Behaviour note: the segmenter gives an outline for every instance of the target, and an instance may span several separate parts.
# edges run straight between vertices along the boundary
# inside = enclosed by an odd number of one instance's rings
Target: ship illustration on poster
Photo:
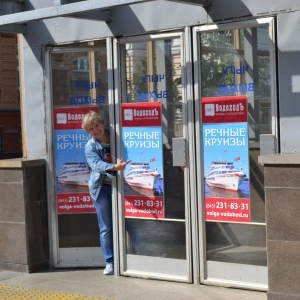
[[[152,170],[149,165],[149,163],[141,162],[131,162],[129,166],[129,168],[124,177],[126,183],[131,186],[143,189],[152,191],[160,175],[156,170]]]
[[[233,162],[219,161],[212,161],[211,166],[207,173],[205,177],[205,181],[208,186],[226,190],[230,191],[237,192],[244,180],[246,175],[242,170],[238,170],[234,168]]]
[[[86,162],[64,162],[62,168],[59,172],[57,176],[57,181],[62,184],[64,185],[68,185],[83,186],[87,187],[88,185],[89,178],[90,174],[88,166]]]
[[[89,193],[88,183],[90,174],[89,168],[84,156],[84,149],[81,151],[73,151],[72,153],[68,151],[60,151],[56,157],[56,191],[58,194],[62,193],[62,194],[74,192],[75,193],[79,192],[80,193],[84,192]],[[54,135],[56,138],[56,133]],[[54,139],[57,140],[57,138]]]
[[[125,187],[125,195],[134,195],[138,194],[141,195],[152,196],[163,195],[163,179],[160,173],[157,168],[151,167],[151,160],[154,161],[154,158],[149,160],[150,162],[131,162],[125,171],[124,179]]]

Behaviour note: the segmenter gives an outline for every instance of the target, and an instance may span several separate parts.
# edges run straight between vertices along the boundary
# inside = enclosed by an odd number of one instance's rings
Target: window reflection
[[[270,49],[268,27],[263,25],[263,27],[229,30],[217,32],[207,32],[201,34],[201,68],[202,76],[201,87],[202,97],[226,96],[237,95],[248,95],[248,104],[250,132],[250,139],[259,140],[259,135],[263,133],[271,133],[271,86],[270,63]]]
[[[51,60],[52,73],[53,101],[54,107],[62,107],[75,105],[79,100],[80,105],[98,105],[101,112],[106,120],[109,120],[108,115],[108,73],[107,66],[106,45],[106,41],[95,41],[91,44],[85,43],[73,44],[74,51],[65,51],[52,53]],[[75,51],[77,46],[81,48],[85,46],[87,50],[89,46],[97,46],[97,51],[88,51],[84,52],[80,51]],[[71,48],[70,44],[63,47],[66,48]]]
[[[90,71],[89,62],[89,58],[87,57],[80,57],[73,60],[73,71],[76,72],[88,72]],[[101,73],[101,64],[99,60],[96,63],[96,69],[97,73]]]

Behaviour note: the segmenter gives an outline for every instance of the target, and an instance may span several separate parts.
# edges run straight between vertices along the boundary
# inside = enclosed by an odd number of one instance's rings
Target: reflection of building
[[[52,67],[52,77],[54,82],[55,88],[53,99],[55,99],[55,104],[65,106],[66,101],[69,102],[72,97],[93,97],[92,99],[102,96],[107,100],[107,74],[106,69],[107,69],[105,44],[104,46],[102,42],[95,42],[95,46],[103,49],[103,51],[98,51],[91,54],[84,52],[60,53],[53,56]],[[70,84],[66,87],[61,78],[68,78]]]
[[[18,77],[17,54],[17,40],[16,35],[10,34],[0,33],[0,158],[18,157],[22,157],[21,142],[21,128],[20,105],[18,86]]]
[[[93,46],[97,47],[98,51],[92,52],[81,51],[75,52],[59,52],[52,56],[52,84],[55,88],[53,90],[53,102],[55,107],[71,106],[78,102],[79,103],[85,103],[85,105],[90,105],[91,103],[99,105],[101,113],[106,121],[108,122],[109,118],[106,105],[108,101],[108,77],[107,68],[106,45],[104,41],[95,41],[88,43],[81,43],[77,45],[83,47]],[[68,83],[66,86],[64,80],[68,79]]]
[[[265,101],[261,100],[259,102],[259,117],[260,123],[259,121],[260,127],[260,133],[267,133],[271,132],[271,106],[269,101]]]
[[[132,43],[126,45],[126,69],[127,98],[128,102],[143,101],[157,101],[161,97],[163,99],[172,99],[172,101],[167,103],[168,107],[172,107],[172,113],[170,113],[167,126],[169,130],[173,130],[176,137],[182,136],[182,77],[180,39],[171,39],[164,41],[159,41]],[[170,61],[173,67],[173,73],[165,73],[164,65]],[[165,47],[169,47],[168,58],[163,54]],[[158,97],[157,94],[162,94]],[[166,91],[168,94],[164,94]]]

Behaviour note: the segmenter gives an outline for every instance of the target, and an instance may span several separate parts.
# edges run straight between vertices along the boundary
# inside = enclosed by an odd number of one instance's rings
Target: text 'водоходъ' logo
[[[134,118],[135,116],[138,117],[145,117],[158,116],[158,111],[155,107],[155,109],[134,109],[133,112]]]
[[[236,104],[205,104],[205,116],[214,116],[220,112],[226,112],[224,113],[231,112],[243,112],[245,109],[242,103],[238,103]]]
[[[159,113],[157,109],[156,108],[154,109],[124,109],[124,120],[128,120],[131,121],[136,117],[153,117],[158,116]]]

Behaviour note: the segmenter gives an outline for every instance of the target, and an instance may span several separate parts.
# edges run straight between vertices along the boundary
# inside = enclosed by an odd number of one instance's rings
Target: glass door
[[[184,281],[191,282],[191,273],[189,209],[189,173],[187,151],[188,143],[186,99],[183,86],[185,81],[182,38],[181,33],[172,35],[148,36],[127,40],[119,40],[117,44],[120,56],[121,76],[120,101],[119,99],[120,132],[121,142],[119,147],[125,160],[132,160],[124,172],[124,180],[119,183],[120,199],[120,219],[124,221],[120,229],[122,233],[120,237],[121,261],[120,272],[126,276],[144,276],[169,280]]]
[[[201,247],[201,282],[216,282],[225,285],[267,290],[267,271],[265,209],[263,168],[258,163],[261,147],[261,137],[266,134],[275,138],[277,134],[276,127],[276,103],[274,46],[272,18],[255,21],[222,25],[205,26],[194,29],[194,37],[197,41],[197,49],[193,52],[198,68],[195,77],[199,84],[196,94],[198,98],[199,125],[197,135],[198,154],[200,158],[198,164],[199,191],[198,198],[202,219],[203,229],[200,233]]]
[[[51,199],[50,208],[51,212],[53,265],[57,267],[98,266],[104,266],[104,261],[100,249],[99,229],[95,209],[89,194],[88,186],[89,172],[84,153],[84,147],[90,136],[81,128],[81,122],[84,114],[91,110],[99,111],[106,121],[105,127],[110,127],[110,118],[108,92],[111,87],[108,78],[109,63],[107,57],[107,48],[105,40],[47,48],[46,55],[50,69],[48,73],[49,80],[47,90],[51,91],[50,100],[47,104],[48,120],[47,124],[52,124],[51,128],[48,128],[49,160],[49,195],[47,199]]]

